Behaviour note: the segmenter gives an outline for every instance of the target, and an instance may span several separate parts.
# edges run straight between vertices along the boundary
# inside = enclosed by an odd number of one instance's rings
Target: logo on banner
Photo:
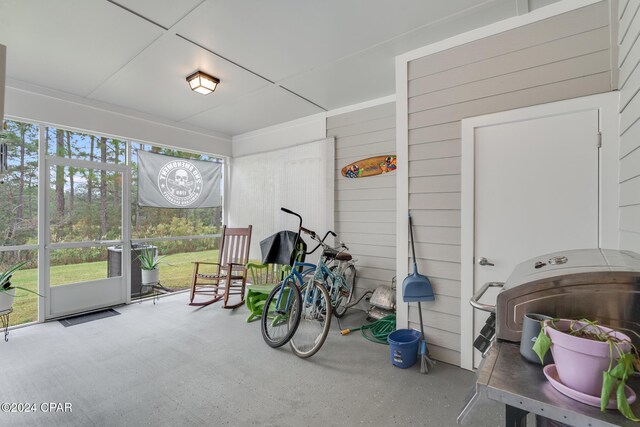
[[[195,202],[202,194],[203,182],[201,173],[193,163],[181,160],[168,162],[162,167],[158,175],[158,187],[163,197],[170,203],[179,207],[187,207]]]

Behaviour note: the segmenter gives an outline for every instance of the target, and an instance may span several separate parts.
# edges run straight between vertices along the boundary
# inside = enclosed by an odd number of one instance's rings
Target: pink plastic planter
[[[544,332],[552,339],[551,349],[559,378],[565,386],[592,396],[600,396],[602,387],[602,372],[609,369],[610,357],[609,343],[591,340],[570,335],[547,325],[549,321],[545,321]],[[619,343],[621,349],[625,352],[630,350],[630,338],[622,333],[615,331],[611,334],[624,342]],[[555,327],[561,330],[569,331],[570,320],[560,320],[555,322]],[[614,366],[619,355],[614,346]],[[601,331],[609,332],[613,329],[600,326]],[[575,327],[585,325],[577,321]]]

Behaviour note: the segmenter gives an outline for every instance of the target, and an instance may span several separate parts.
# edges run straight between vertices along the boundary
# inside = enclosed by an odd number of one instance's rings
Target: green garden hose
[[[342,336],[354,331],[361,330],[363,337],[371,341],[376,343],[388,345],[387,337],[391,332],[395,331],[396,325],[396,316],[392,314],[384,317],[376,321],[357,328],[349,329],[345,329],[341,331]]]

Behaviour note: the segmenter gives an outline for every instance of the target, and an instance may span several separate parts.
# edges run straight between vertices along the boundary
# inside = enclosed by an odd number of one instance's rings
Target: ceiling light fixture
[[[196,72],[187,77],[186,79],[189,84],[190,88],[194,91],[201,94],[206,95],[213,92],[216,88],[220,80],[201,71],[196,71]]]

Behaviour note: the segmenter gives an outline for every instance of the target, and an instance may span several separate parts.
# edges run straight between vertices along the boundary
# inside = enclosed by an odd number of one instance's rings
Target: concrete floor
[[[358,333],[341,337],[334,317],[331,331],[323,348],[312,358],[305,360],[297,358],[287,346],[273,350],[262,341],[259,322],[245,324],[247,312],[244,307],[231,311],[222,309],[219,303],[199,310],[187,305],[187,293],[163,298],[155,305],[150,301],[117,308],[121,315],[66,328],[56,321],[11,331],[9,343],[0,341],[1,376],[0,403],[35,404],[35,413],[0,413],[0,425],[20,426],[231,425],[304,426],[353,425],[376,426],[404,425],[452,426],[474,379],[473,373],[439,362],[427,376],[419,374],[419,363],[405,371],[389,364],[389,347],[368,342]],[[496,426],[504,422],[500,406],[486,406],[479,411],[474,425]],[[42,403],[50,403],[71,404],[71,413],[43,411]],[[359,326],[364,319],[360,311],[343,318],[343,326]]]

